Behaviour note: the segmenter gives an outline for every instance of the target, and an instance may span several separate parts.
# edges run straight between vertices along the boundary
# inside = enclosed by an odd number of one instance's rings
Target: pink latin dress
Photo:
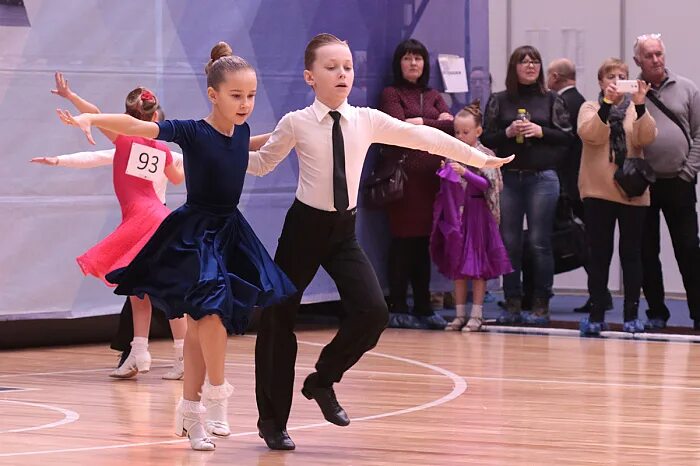
[[[164,151],[166,157],[165,166],[172,164],[172,156],[167,146],[162,142],[140,137],[120,136],[114,142],[116,147],[113,164],[113,186],[122,211],[122,220],[119,226],[109,235],[82,255],[76,259],[84,274],[95,276],[111,287],[116,286],[106,281],[105,276],[108,272],[128,265],[147,242],[170,212],[159,199],[154,189],[152,181],[135,176],[126,173],[132,144],[137,143]]]

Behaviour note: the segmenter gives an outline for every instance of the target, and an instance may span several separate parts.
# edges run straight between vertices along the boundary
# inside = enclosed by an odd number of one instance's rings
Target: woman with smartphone
[[[645,213],[650,201],[648,189],[640,196],[630,198],[613,179],[620,162],[626,158],[643,157],[642,149],[653,142],[657,134],[655,121],[645,107],[646,95],[650,85],[640,80],[629,82],[629,67],[618,58],[608,58],[598,70],[598,78],[601,91],[597,100],[585,102],[580,110],[578,121],[578,132],[583,144],[581,165],[578,184],[584,206],[586,233],[590,254],[588,266],[588,289],[592,303],[590,315],[581,321],[580,330],[582,336],[596,336],[606,328],[604,303],[606,299],[609,269],[613,251],[614,230],[617,221],[620,231],[619,250],[623,275],[624,292],[623,331],[631,333],[643,332],[646,325],[637,317],[642,281],[641,244]]]

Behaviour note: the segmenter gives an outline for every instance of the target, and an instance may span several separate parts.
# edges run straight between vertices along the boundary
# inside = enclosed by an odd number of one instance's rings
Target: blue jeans
[[[533,259],[533,279],[534,287],[533,298],[550,299],[553,282],[554,266],[551,239],[557,202],[560,190],[559,180],[556,171],[552,170],[533,171],[503,170],[504,187],[500,197],[501,209],[501,223],[500,227],[502,238],[512,264],[514,271],[504,276],[504,294],[506,298],[522,298],[522,282],[521,278],[523,243],[523,220],[526,215],[530,246]]]

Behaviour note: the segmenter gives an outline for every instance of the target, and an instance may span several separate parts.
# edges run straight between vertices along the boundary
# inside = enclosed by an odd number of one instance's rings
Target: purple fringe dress
[[[430,241],[431,256],[439,271],[451,280],[465,279],[482,279],[487,280],[499,277],[513,270],[501,238],[498,225],[486,202],[485,193],[489,187],[489,180],[467,169],[463,176],[467,183],[464,188],[462,177],[447,164],[436,173],[441,179],[440,190],[435,199],[433,224]]]

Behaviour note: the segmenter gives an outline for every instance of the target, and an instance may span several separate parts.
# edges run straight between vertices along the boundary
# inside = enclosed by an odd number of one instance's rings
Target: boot
[[[231,434],[227,418],[227,411],[228,399],[233,392],[233,388],[226,380],[222,385],[212,386],[207,379],[204,384],[202,390],[202,404],[206,410],[205,419],[205,428],[207,433],[221,437],[227,437]]]

